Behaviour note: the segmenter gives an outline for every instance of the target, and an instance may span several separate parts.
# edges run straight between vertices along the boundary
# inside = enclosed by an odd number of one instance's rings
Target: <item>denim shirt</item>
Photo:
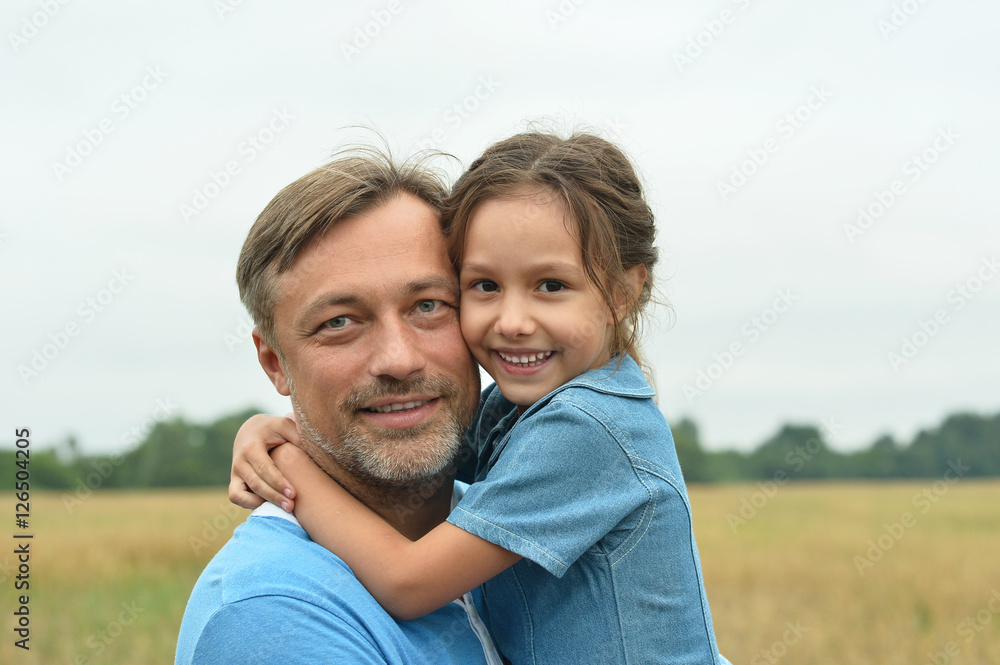
[[[463,529],[525,557],[520,562],[484,584],[485,618],[499,650],[516,665],[692,663],[727,663],[718,654],[693,531],[690,506],[669,427],[652,398],[654,394],[636,363],[629,356],[578,376],[532,405],[519,419],[517,409],[492,385],[484,391],[478,415],[467,440],[472,452],[459,473],[475,480],[448,520]]]

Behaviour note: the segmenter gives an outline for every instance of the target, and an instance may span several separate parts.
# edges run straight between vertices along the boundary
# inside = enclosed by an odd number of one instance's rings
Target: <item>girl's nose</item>
[[[525,336],[529,336],[535,332],[536,326],[530,311],[523,302],[516,299],[507,298],[501,306],[494,327],[494,333],[510,339]]]

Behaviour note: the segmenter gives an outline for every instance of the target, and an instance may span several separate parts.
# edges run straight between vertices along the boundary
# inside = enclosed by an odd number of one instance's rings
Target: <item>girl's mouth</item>
[[[528,369],[538,367],[545,363],[552,355],[554,351],[540,351],[522,352],[502,351],[496,350],[495,352],[504,363],[513,368],[520,369]]]

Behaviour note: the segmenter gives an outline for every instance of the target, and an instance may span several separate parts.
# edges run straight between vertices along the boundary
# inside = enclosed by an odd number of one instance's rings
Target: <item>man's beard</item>
[[[367,386],[350,392],[338,409],[338,413],[332,424],[334,439],[315,428],[302,406],[290,381],[289,388],[301,435],[316,453],[320,448],[340,467],[370,489],[395,490],[423,488],[433,483],[454,464],[461,447],[462,438],[472,418],[475,400],[456,383],[440,379],[417,377],[412,379],[377,378]],[[431,421],[405,429],[382,428],[367,421],[357,412],[368,404],[389,398],[415,394],[434,394],[439,396],[438,412]]]

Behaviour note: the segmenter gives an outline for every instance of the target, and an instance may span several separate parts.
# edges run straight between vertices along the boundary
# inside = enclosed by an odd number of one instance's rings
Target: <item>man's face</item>
[[[280,393],[291,396],[304,436],[324,449],[341,468],[368,486],[409,487],[431,479],[451,464],[478,402],[479,375],[461,335],[457,312],[457,283],[448,258],[437,214],[429,205],[407,194],[363,215],[338,222],[328,233],[308,247],[279,279],[279,298],[274,310],[276,342],[282,351],[284,362],[255,335],[261,362]]]

